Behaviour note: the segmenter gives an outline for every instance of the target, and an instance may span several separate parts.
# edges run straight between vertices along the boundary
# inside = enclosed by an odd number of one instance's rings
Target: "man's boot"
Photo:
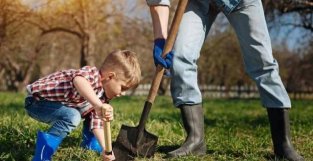
[[[175,150],[168,153],[166,157],[173,157],[189,155],[204,155],[206,152],[206,147],[204,137],[204,121],[203,110],[201,104],[197,105],[183,105],[179,107],[181,110],[181,114],[184,127],[187,133],[187,137],[185,141],[181,146],[181,147]]]
[[[35,154],[33,160],[34,161],[50,161],[52,156],[58,147],[61,142],[62,142],[63,138],[52,135],[47,133],[41,132],[39,131],[37,135],[36,147]]]
[[[98,141],[92,132],[90,131],[89,126],[90,121],[89,120],[85,120],[83,125],[82,136],[82,140],[81,147],[86,148],[84,149],[92,150],[96,152],[100,153],[102,152],[102,148],[99,143]]]
[[[304,158],[297,153],[293,147],[291,142],[290,131],[290,125],[289,118],[288,109],[278,108],[267,108],[268,116],[269,119],[272,138],[273,143],[274,147],[274,152],[277,157],[280,158],[286,159],[290,161],[304,161]]]

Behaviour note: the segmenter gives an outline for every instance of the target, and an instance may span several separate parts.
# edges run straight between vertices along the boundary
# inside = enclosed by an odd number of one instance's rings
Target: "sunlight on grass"
[[[261,161],[271,160],[272,154],[272,146],[267,117],[265,109],[261,107],[259,100],[207,100],[204,101],[205,123],[205,137],[208,150],[207,155],[199,157],[192,156],[170,159],[174,161],[188,161],[192,160],[225,161],[233,160]],[[35,148],[36,132],[39,130],[45,130],[50,126],[38,122],[27,116],[23,108],[24,94],[6,93],[0,93],[1,120],[0,123],[0,160],[31,160]],[[136,158],[137,161],[162,160],[168,147],[176,147],[183,143],[186,135],[180,121],[180,111],[172,105],[170,97],[158,97],[153,106],[146,127],[147,131],[156,135],[159,137],[158,146],[158,150],[153,158]],[[307,158],[313,158],[313,143],[312,139],[313,135],[312,125],[313,119],[313,101],[293,101],[293,108],[290,115],[291,121],[293,141],[294,145],[299,152]],[[112,101],[111,103],[115,111],[115,120],[111,123],[112,138],[114,141],[119,132],[121,125],[136,126],[137,127],[146,97],[123,97]],[[93,152],[80,148],[82,125],[79,125],[78,129],[74,130],[62,143],[54,157],[54,160],[85,160],[92,161],[101,160],[100,156]]]

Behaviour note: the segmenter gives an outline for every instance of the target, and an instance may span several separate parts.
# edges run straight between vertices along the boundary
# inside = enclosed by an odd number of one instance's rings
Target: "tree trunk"
[[[81,53],[80,66],[82,67],[87,65],[91,66],[95,66],[95,48],[96,40],[95,31],[86,31],[86,33],[82,40]]]
[[[19,92],[25,91],[26,87],[26,85],[28,85],[29,84],[31,80],[31,76],[33,72],[35,65],[35,61],[31,61],[31,63],[27,69],[26,69],[23,80],[21,83],[20,82],[17,88]]]
[[[96,65],[95,62],[95,52],[96,48],[95,50],[96,42],[96,35],[94,30],[90,30],[89,28],[88,33],[88,47],[87,45],[88,50],[87,48],[88,53],[86,53],[86,56],[87,64],[91,66],[95,66]]]
[[[87,45],[88,47],[88,44],[85,38],[84,37],[86,36],[84,36],[81,41],[81,53],[80,62],[80,66],[82,67],[87,65],[86,53],[88,52],[87,49],[88,51]]]

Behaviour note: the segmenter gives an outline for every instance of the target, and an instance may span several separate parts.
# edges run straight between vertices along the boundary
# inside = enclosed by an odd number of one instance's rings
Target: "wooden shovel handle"
[[[181,20],[186,8],[188,1],[189,0],[180,0],[177,7],[173,20],[169,34],[169,35],[166,41],[164,49],[162,55],[162,57],[165,57],[167,53],[168,53],[172,50],[176,37]],[[148,101],[151,103],[153,103],[157,94],[163,75],[164,71],[164,68],[160,65],[158,65],[156,69],[156,71],[154,77],[149,93],[147,100]]]
[[[104,121],[104,132],[105,148],[105,154],[108,154],[106,155],[112,154],[112,145],[111,134],[110,121]],[[105,108],[102,108],[102,116],[105,116],[106,111]]]
[[[112,146],[111,135],[110,122],[104,121],[104,129],[105,145],[105,153],[108,154],[112,154]]]

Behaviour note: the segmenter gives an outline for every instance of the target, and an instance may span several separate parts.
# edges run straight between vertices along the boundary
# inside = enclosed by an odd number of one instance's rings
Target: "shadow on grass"
[[[212,155],[231,156],[235,158],[245,158],[246,156],[247,155],[239,151],[230,150],[222,151],[218,151],[209,149],[206,151],[206,155]],[[174,150],[180,147],[180,145],[166,145],[162,146],[159,146],[157,150],[157,152],[161,153],[166,154],[169,152]],[[270,161],[277,161],[277,158],[276,158],[274,154],[270,153],[266,153],[264,154],[260,154],[265,160]],[[258,152],[256,153],[260,153],[262,152]],[[282,160],[280,160],[278,159],[280,161]]]
[[[169,152],[174,150],[180,147],[180,145],[163,145],[165,146],[160,146],[157,148],[157,152],[161,153],[166,154]]]
[[[7,161],[17,160],[18,161],[24,161],[31,160],[35,152],[36,141],[37,137],[36,132],[33,132],[29,131],[21,129],[21,127],[13,127],[4,125],[0,125],[0,160]],[[81,138],[74,137],[68,136],[61,144],[62,147],[68,147],[79,146],[80,144]]]
[[[243,153],[239,151],[231,150],[221,151],[207,150],[206,154],[209,155],[213,155],[232,156],[234,158],[246,158],[246,154]],[[259,156],[263,156],[263,158],[267,161],[283,161],[285,160],[281,160],[277,158],[271,153],[265,152],[267,153],[261,152],[255,152],[252,154],[258,153]]]
[[[16,102],[17,103],[13,102],[11,102],[7,104],[0,103],[1,110],[5,112],[6,113],[21,113],[25,112],[24,105],[24,103],[20,103]]]
[[[74,147],[74,146],[76,147],[80,147],[81,141],[82,143],[82,139],[81,137],[77,137],[67,136],[62,142],[60,146],[65,147]]]
[[[244,154],[237,151],[233,151],[229,150],[225,151],[219,151],[209,150],[209,149],[206,151],[206,155],[223,155],[232,156],[238,158],[244,158],[245,156]],[[166,154],[169,152],[174,150],[180,147],[179,145],[164,145],[166,146],[162,146],[158,147],[158,148],[157,152],[161,153]]]
[[[32,155],[33,155],[35,146],[34,141],[30,138],[32,137],[26,137],[22,135],[20,135],[20,131],[14,128],[8,128],[8,126],[0,126],[1,139],[0,140],[0,152],[1,156],[0,160],[5,160],[3,161],[10,160],[21,160],[25,161],[29,160]]]
[[[214,127],[220,127],[221,124],[227,126],[253,127],[265,127],[269,126],[268,120],[266,116],[259,116],[253,117],[255,116],[244,115],[240,117],[234,115],[230,115],[228,114],[227,118],[220,118],[217,116],[214,118],[212,118],[204,117],[204,120],[205,126],[209,127],[207,128]]]
[[[33,155],[34,151],[35,150],[33,150],[35,146],[34,145],[28,146],[30,144],[26,144],[16,143],[13,141],[7,140],[5,141],[1,140],[0,143],[1,144],[0,147],[1,154],[3,158],[0,159],[0,160],[7,161],[16,160],[27,161]]]
[[[206,154],[209,155],[214,155],[212,154],[217,155],[222,155],[231,156],[235,158],[245,158],[245,154],[241,153],[243,152],[231,150],[221,151],[207,150]]]
[[[284,159],[280,159],[276,158],[274,154],[271,153],[267,153],[262,156],[268,161],[278,161],[276,160],[280,161]]]
[[[224,155],[226,154],[228,156],[240,157],[243,158],[244,156],[245,155],[237,151],[233,151],[229,150],[225,151],[219,151],[209,150],[209,148],[206,152],[206,155],[214,155],[212,154],[216,155],[216,154],[220,155]],[[157,151],[157,152],[167,154],[167,153],[176,149],[180,147],[180,145],[166,145],[164,146],[160,146]]]

